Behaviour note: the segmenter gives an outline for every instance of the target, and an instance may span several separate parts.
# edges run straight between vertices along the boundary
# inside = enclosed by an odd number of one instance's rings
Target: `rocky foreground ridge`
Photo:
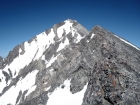
[[[0,105],[140,105],[140,51],[139,49],[123,39],[99,26],[95,26],[90,32],[80,24],[77,21],[69,19],[65,21],[60,23],[53,26],[53,28],[47,30],[36,36],[32,39],[17,46],[12,50],[6,58],[0,58]]]

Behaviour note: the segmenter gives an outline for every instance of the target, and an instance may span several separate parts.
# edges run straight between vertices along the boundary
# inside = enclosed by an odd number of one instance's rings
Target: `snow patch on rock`
[[[119,38],[119,39],[127,44],[128,44],[133,47],[140,51],[140,49],[129,42],[115,35],[114,36],[118,38]]]
[[[35,83],[35,79],[36,75],[38,72],[38,70],[36,70],[30,73],[24,78],[19,80],[15,86],[13,86],[0,97],[0,105],[5,105],[10,104],[15,105],[16,104],[16,100],[20,91],[24,92],[26,90],[30,89],[28,93],[28,94],[32,92],[35,88],[35,87],[36,86],[32,87]],[[9,97],[11,98],[8,98]]]
[[[57,29],[57,34],[59,38],[61,38],[64,32],[64,30],[67,35],[71,30],[72,24],[74,24],[67,20],[63,22],[65,22],[65,24]]]
[[[57,52],[61,50],[67,45],[69,45],[69,41],[67,37],[64,42],[64,43],[61,42],[58,49],[57,48]]]

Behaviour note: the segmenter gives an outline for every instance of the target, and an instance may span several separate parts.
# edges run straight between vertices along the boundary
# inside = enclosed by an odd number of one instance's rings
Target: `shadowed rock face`
[[[12,79],[12,81],[9,86],[5,87],[2,94],[0,98],[4,95],[7,90],[18,83],[20,77],[24,78],[30,73],[37,69],[38,72],[35,78],[35,83],[36,87],[34,91],[27,95],[28,90],[23,91],[19,91],[18,95],[16,99],[16,103],[20,105],[47,105],[49,98],[49,94],[54,92],[56,88],[61,87],[62,89],[65,88],[64,81],[66,80],[70,80],[70,91],[73,95],[81,91],[87,83],[87,87],[84,95],[83,96],[82,105],[139,105],[140,101],[140,58],[140,51],[126,43],[121,40],[112,33],[104,29],[99,26],[94,27],[91,32],[87,31],[84,27],[75,21],[69,19],[69,21],[73,23],[73,26],[77,31],[83,38],[77,43],[74,42],[75,38],[72,35],[72,31],[67,34],[64,31],[62,41],[59,41],[57,34],[57,29],[65,24],[65,22],[61,22],[61,23],[54,26],[52,30],[55,30],[56,38],[55,38],[55,43],[50,45],[44,52],[38,60],[33,61],[28,65],[21,69],[17,77]],[[67,37],[70,43],[57,53],[58,46],[59,47],[61,42],[65,43]],[[46,60],[49,61],[55,57],[57,57],[51,65],[47,67]],[[9,74],[4,72],[8,79],[12,77],[11,69],[9,69]],[[46,31],[47,35],[51,31]],[[17,55],[12,53],[13,57]],[[45,56],[43,60],[42,58],[43,54]]]
[[[0,55],[0,69],[2,67],[3,63],[3,59]]]

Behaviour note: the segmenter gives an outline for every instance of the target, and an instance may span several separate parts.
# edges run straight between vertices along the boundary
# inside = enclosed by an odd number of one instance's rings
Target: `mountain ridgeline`
[[[69,19],[65,21],[55,25],[51,28],[47,30],[36,36],[30,40],[23,43],[17,46],[11,51],[9,53],[7,57],[5,58],[0,57],[0,105],[140,105],[140,49],[123,39],[99,26],[95,26],[91,31],[89,31],[76,21]]]

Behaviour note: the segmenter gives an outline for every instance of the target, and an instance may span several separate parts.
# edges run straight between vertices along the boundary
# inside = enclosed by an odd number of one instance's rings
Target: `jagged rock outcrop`
[[[3,105],[11,104],[22,105],[81,105],[139,105],[140,101],[140,60],[140,50],[112,33],[104,29],[99,26],[94,27],[91,32],[87,30],[81,25],[76,21],[69,19],[65,21],[55,25],[50,29],[46,31],[35,37],[31,40],[15,47],[13,51],[11,52],[9,57],[7,57],[8,61],[1,71],[0,84],[4,84],[3,88],[0,88],[1,93],[0,96],[0,104]],[[13,99],[7,101],[5,98],[10,96],[9,95],[13,91],[15,91]],[[17,67],[14,65],[17,64]],[[66,102],[65,104],[62,102]]]
[[[2,67],[3,63],[3,59],[0,55],[0,69]]]

